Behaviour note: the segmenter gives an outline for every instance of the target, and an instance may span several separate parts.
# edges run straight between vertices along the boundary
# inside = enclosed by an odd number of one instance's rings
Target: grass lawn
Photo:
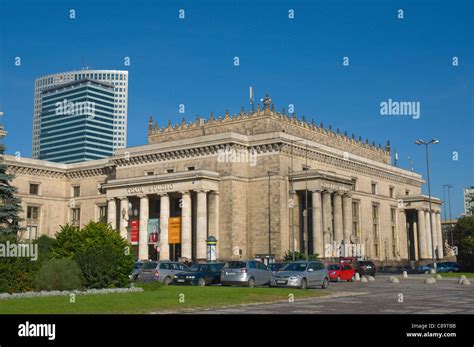
[[[468,278],[474,278],[474,273],[470,273],[461,272],[457,273],[441,273],[439,274],[443,277],[451,277],[458,278],[462,275],[464,275]]]
[[[210,308],[231,305],[235,305],[260,302],[269,302],[288,299],[289,293],[293,294],[295,302],[298,298],[324,296],[330,293],[320,289],[310,289],[306,290],[279,288],[252,288],[211,286],[207,287],[181,286],[163,286],[153,290],[146,290],[142,292],[89,295],[76,295],[75,303],[70,303],[69,296],[12,299],[0,300],[0,314],[83,314],[106,313],[145,313],[162,311],[169,312],[176,312],[181,310],[201,308]],[[181,294],[184,294],[184,304],[179,300]]]

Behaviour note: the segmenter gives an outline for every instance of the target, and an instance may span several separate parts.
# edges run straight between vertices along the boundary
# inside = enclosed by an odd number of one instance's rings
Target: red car
[[[355,269],[350,264],[346,263],[334,263],[327,266],[330,280],[339,282],[342,281],[348,281],[353,282],[355,279]]]

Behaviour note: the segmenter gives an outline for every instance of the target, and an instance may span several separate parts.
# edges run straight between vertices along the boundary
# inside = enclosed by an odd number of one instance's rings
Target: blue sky
[[[248,109],[248,86],[254,85],[256,99],[269,92],[277,110],[294,103],[296,114],[360,136],[384,145],[388,139],[399,154],[399,167],[410,168],[408,156],[412,157],[414,170],[425,175],[424,149],[412,143],[416,139],[437,137],[441,142],[430,150],[433,195],[443,197],[443,184],[454,184],[451,199],[454,216],[463,211],[462,188],[473,185],[473,1],[463,1],[161,1],[24,1],[0,0],[0,109],[5,112],[3,122],[9,134],[6,140],[9,155],[19,151],[23,157],[31,157],[31,143],[34,79],[45,74],[80,69],[83,62],[91,68],[129,69],[128,146],[146,144],[148,116],[152,115],[162,126],[170,119],[175,122],[182,120],[177,105],[185,103],[187,120],[194,119],[197,114],[208,118],[210,113],[223,114],[227,108],[232,113],[238,113],[242,104]],[[421,102],[421,116],[418,120],[408,116],[380,116],[380,102],[388,100]],[[20,68],[13,65],[16,55],[23,59]],[[178,19],[178,9],[185,9],[185,20]],[[397,19],[397,9],[404,9],[404,20]],[[76,10],[76,20],[69,19],[69,9]],[[288,9],[295,9],[295,19],[288,19]],[[452,66],[453,55],[459,58],[459,67]],[[240,57],[240,67],[233,66],[234,56]],[[343,66],[343,56],[349,57],[349,66]],[[131,66],[124,66],[124,59],[131,57]],[[458,160],[453,160],[453,152],[458,152]]]

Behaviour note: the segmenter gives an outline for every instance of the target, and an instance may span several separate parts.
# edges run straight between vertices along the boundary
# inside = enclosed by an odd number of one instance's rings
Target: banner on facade
[[[181,217],[170,217],[168,223],[168,231],[169,229],[168,236],[168,243],[171,244],[177,244],[181,243]]]
[[[148,244],[156,245],[159,244],[159,235],[160,231],[159,226],[159,219],[149,219],[148,222],[148,230],[147,228],[148,234]]]
[[[139,241],[139,221],[137,220],[132,220],[131,222],[130,220],[131,232],[131,244],[134,245],[138,245]]]

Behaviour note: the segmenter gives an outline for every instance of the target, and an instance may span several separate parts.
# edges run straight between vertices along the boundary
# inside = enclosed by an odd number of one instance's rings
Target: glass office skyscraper
[[[114,85],[92,80],[86,78],[43,90],[41,94],[42,104],[41,114],[40,147],[39,159],[57,162],[68,163],[98,159],[112,155],[114,151]]]
[[[113,85],[114,100],[113,139],[113,150],[126,147],[126,139],[128,100],[128,71],[116,70],[94,70],[82,69],[84,70],[57,73],[41,77],[35,80],[34,108],[33,123],[32,157],[38,160],[40,153],[41,113],[42,107],[42,101],[41,96],[43,90],[63,84],[88,78],[97,81],[105,82]]]

